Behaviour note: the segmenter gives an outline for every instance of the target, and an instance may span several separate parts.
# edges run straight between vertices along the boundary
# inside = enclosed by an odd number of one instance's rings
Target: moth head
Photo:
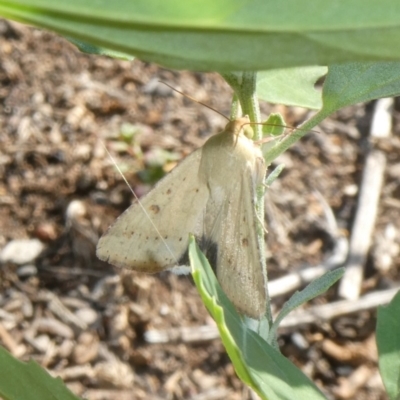
[[[243,129],[243,133],[247,138],[252,139],[254,135],[254,131],[251,125],[250,124],[250,119],[248,115],[245,115],[245,116],[237,120],[240,125],[240,130]]]
[[[250,124],[250,120],[248,116],[246,114],[245,116],[234,120],[229,122],[226,127],[225,131],[233,133],[236,136],[240,136],[238,135],[242,134],[245,136],[250,139],[254,136],[254,132]]]

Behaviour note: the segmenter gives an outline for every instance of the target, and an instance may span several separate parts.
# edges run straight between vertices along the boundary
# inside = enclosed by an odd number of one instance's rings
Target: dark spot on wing
[[[171,192],[171,189],[168,189],[166,193],[166,194],[170,195],[168,194],[171,194],[172,190]]]
[[[247,247],[249,243],[247,238],[243,238],[242,241],[242,246]]]
[[[151,205],[149,209],[155,214],[158,214],[160,210],[160,207],[159,206],[154,204],[155,205]]]

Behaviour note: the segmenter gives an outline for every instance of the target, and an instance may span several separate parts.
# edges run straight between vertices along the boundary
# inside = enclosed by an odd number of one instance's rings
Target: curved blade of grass
[[[265,342],[258,334],[247,328],[220,287],[208,262],[197,246],[193,237],[191,237],[189,247],[189,256],[194,280],[204,303],[216,322],[224,345],[233,363],[238,376],[248,385],[256,391],[262,399],[276,400],[309,399],[326,399],[307,377],[276,350]]]

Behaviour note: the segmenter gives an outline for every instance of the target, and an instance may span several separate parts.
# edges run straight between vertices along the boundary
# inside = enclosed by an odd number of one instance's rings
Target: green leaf
[[[314,67],[305,67],[278,69],[258,72],[258,76],[257,93],[260,99],[273,103],[297,106],[313,109],[320,109],[322,106],[322,95],[321,90],[317,90],[315,87],[316,82],[328,72],[327,67],[312,66]]]
[[[263,136],[279,136],[284,133],[285,129],[286,129],[285,122],[281,114],[277,113],[273,113],[269,115],[268,119],[262,122],[262,128]]]
[[[376,336],[379,358],[379,363],[380,371],[385,387],[390,399],[395,400],[400,398],[400,292],[398,292],[391,302],[386,306],[378,307],[378,314],[377,321]]]
[[[285,151],[307,133],[307,131],[312,129],[321,122],[328,116],[341,108],[362,102],[383,97],[397,96],[400,95],[400,62],[364,62],[362,63],[349,63],[329,66],[328,73],[323,86],[322,96],[323,100],[323,106],[320,111],[302,125],[300,126],[301,130],[296,131],[286,137],[281,141],[274,143],[272,147],[267,148],[268,152],[264,154],[267,165]]]
[[[247,328],[243,321],[227,298],[220,287],[208,262],[197,246],[193,237],[191,237],[189,247],[189,256],[194,280],[204,303],[216,322],[224,345],[233,363],[238,376],[248,385],[256,391],[262,399],[276,400],[309,399],[326,399],[306,376],[275,349],[267,343],[255,332]]]
[[[367,63],[351,63],[340,65],[333,65],[329,66],[329,71],[323,87],[323,107],[320,113],[323,117],[330,114],[341,108],[358,103],[384,97],[396,96],[400,94],[400,62],[381,62],[375,63],[369,62]]]
[[[18,360],[11,356],[4,348],[0,347],[0,397],[6,400],[63,400],[78,400],[79,398],[72,394],[66,387],[60,378],[53,378],[41,367],[36,363],[32,361],[25,363]]]
[[[143,60],[159,63],[170,68],[219,71],[258,71],[271,69],[350,62],[400,60],[400,2],[395,0],[337,0],[328,2],[324,0],[193,0],[186,2],[179,0],[112,0],[73,0],[65,1],[43,0],[0,0],[0,15],[5,17],[52,30],[93,45],[135,56]]]
[[[324,293],[343,276],[346,268],[339,268],[327,272],[322,276],[312,281],[301,291],[296,291],[284,305],[282,309],[276,318],[272,327],[271,328],[269,336],[269,342],[272,343],[276,338],[277,330],[281,321],[291,312],[298,307],[316,297]]]

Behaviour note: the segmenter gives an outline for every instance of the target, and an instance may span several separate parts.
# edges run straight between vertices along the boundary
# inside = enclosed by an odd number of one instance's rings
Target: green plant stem
[[[296,142],[303,137],[312,129],[327,117],[327,113],[319,112],[300,126],[296,131],[290,134],[280,141],[278,141],[276,145],[268,149],[268,152],[264,156],[266,164],[268,165],[291,146]]]
[[[241,75],[231,72],[233,73],[227,73],[221,74],[222,76],[225,80],[231,87],[234,91],[232,100],[231,107],[230,119],[233,120],[239,117],[241,112],[241,106],[240,101],[238,97],[237,90],[238,92],[241,84]]]
[[[233,97],[231,107],[230,120],[233,120],[237,118],[241,112],[241,108],[239,100],[236,94],[234,94]]]
[[[242,77],[242,81],[240,90],[240,94],[237,95],[240,101],[244,115],[248,115],[251,121],[258,123],[262,120],[261,119],[258,99],[256,91],[257,79],[257,73],[251,72],[244,72]],[[254,140],[262,140],[262,127],[260,124],[256,124],[252,126],[255,133]]]

